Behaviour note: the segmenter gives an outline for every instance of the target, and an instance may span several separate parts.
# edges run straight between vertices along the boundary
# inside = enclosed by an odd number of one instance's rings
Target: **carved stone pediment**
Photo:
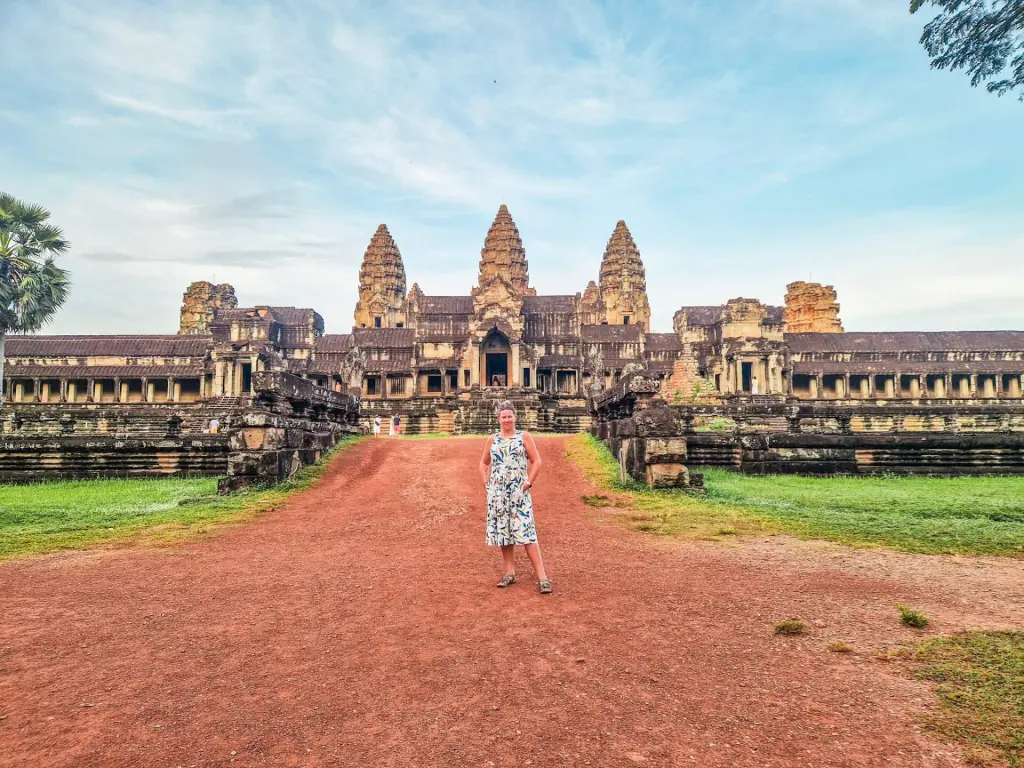
[[[658,393],[660,386],[658,380],[640,375],[636,375],[631,378],[628,383],[628,391],[634,393],[645,393],[649,394]]]
[[[510,282],[500,275],[495,275],[481,286],[473,289],[474,313],[471,328],[476,335],[481,338],[496,326],[512,340],[520,340],[525,323],[522,314],[522,299],[515,291]]]

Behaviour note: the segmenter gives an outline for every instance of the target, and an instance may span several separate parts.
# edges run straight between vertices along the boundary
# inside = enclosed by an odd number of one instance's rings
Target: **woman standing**
[[[523,545],[539,580],[539,589],[542,594],[551,594],[552,587],[545,570],[539,546],[534,522],[531,490],[542,463],[533,438],[528,432],[516,431],[516,413],[514,405],[507,400],[498,405],[499,432],[488,438],[479,466],[482,480],[486,483],[488,504],[486,538],[487,546],[501,546],[505,573],[496,586],[504,589],[515,582],[514,546]]]

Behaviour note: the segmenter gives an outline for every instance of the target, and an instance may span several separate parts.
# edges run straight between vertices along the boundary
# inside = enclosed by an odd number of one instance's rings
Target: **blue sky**
[[[909,15],[905,0],[629,0],[625,2],[338,2],[300,0],[265,3],[183,0],[168,2],[1,0],[5,97],[0,103],[0,188],[48,207],[74,245],[64,264],[74,271],[74,294],[48,333],[175,332],[182,291],[194,279],[233,283],[241,303],[311,306],[324,316],[329,333],[351,328],[360,258],[378,223],[387,223],[403,254],[407,273],[428,294],[466,294],[475,282],[480,247],[499,204],[506,202],[523,235],[533,283],[540,293],[576,293],[597,276],[601,255],[618,218],[626,219],[644,258],[655,330],[668,331],[676,308],[746,296],[780,304],[787,282],[809,278],[836,286],[847,330],[1024,328],[1024,103],[971,88],[965,74],[932,71],[917,41],[928,14]]]

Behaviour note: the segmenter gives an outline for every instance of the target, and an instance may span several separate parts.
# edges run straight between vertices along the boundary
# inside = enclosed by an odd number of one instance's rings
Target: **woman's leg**
[[[506,574],[515,574],[514,553],[514,545],[507,545],[501,547],[504,564],[504,570]]]
[[[539,581],[547,580],[547,577],[538,542],[524,545],[525,550],[536,573]]]

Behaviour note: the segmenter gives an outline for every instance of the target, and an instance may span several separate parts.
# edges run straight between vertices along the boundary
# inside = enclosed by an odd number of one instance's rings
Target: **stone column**
[[[886,377],[884,384],[884,391],[887,398],[895,399],[897,397],[896,388],[896,383],[899,377],[895,376]]]
[[[69,381],[67,384],[67,398],[68,402],[77,402],[77,397],[78,391],[77,384],[73,381]]]
[[[100,402],[102,398],[102,381],[94,380],[92,383],[92,391],[91,400],[94,402]]]
[[[971,397],[977,397],[977,374],[970,374],[969,379],[969,392]]]
[[[1002,374],[994,374],[995,388],[995,393],[996,397],[1003,397],[1003,378]]]
[[[141,402],[152,402],[152,397],[149,390],[149,383],[148,378],[144,377],[141,380]]]
[[[114,380],[114,402],[121,402],[122,399],[121,394],[121,380],[117,376]]]
[[[951,373],[946,373],[943,380],[944,392],[944,397],[949,398],[953,396],[952,375]]]
[[[155,383],[151,382],[146,378],[144,381],[145,394],[145,398],[146,402],[154,402],[155,398]]]
[[[845,373],[842,379],[842,385],[843,389],[842,398],[844,399],[848,399],[852,397],[850,377],[850,373]]]
[[[864,399],[870,398],[873,394],[873,376],[870,375],[865,378],[862,378],[860,382],[860,397]]]
[[[34,401],[39,401],[41,398],[41,379],[35,378],[33,381],[33,395]]]
[[[481,350],[479,340],[474,340],[471,344],[470,348],[471,354],[471,386],[481,386],[481,377],[480,366]]]
[[[911,379],[911,383],[910,396],[913,399],[919,399],[921,396],[921,378],[922,377],[918,376]]]
[[[521,372],[519,368],[520,364],[520,346],[517,342],[516,344],[511,345],[510,364],[510,369],[508,373],[508,384],[509,388],[521,386]]]
[[[174,402],[179,402],[181,398],[181,390],[182,386],[180,381],[175,380],[173,385],[174,389]]]
[[[19,380],[14,385],[14,400],[17,402],[22,402],[24,395],[24,386],[23,382]]]
[[[167,377],[167,402],[174,402],[174,379],[171,377]]]
[[[60,379],[60,402],[68,402],[68,383],[67,379]]]
[[[223,394],[224,389],[224,365],[223,361],[217,361],[214,365],[213,390],[211,395]]]
[[[1022,378],[1019,374],[1015,376],[1012,376],[1009,382],[1009,387],[1008,396],[1014,398],[1021,398],[1022,394]]]
[[[48,402],[50,395],[50,385],[49,381],[44,381],[41,386],[39,398],[40,402]]]
[[[450,389],[449,384],[448,370],[446,368],[442,368],[441,371],[442,381],[442,385],[441,392],[442,396],[449,394]]]
[[[812,399],[818,399],[822,396],[823,378],[821,374],[815,374],[812,378],[810,382],[811,395]]]

